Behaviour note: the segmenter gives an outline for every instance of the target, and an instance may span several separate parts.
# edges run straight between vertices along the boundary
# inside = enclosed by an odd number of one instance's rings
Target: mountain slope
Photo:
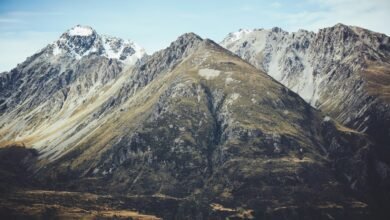
[[[356,112],[366,104],[368,109],[377,102],[388,102],[388,78],[387,68],[389,64],[389,36],[369,31],[365,29],[339,24],[333,27],[322,29],[317,33],[301,30],[297,32],[289,33],[277,28],[269,30],[259,29],[251,30],[242,30],[238,32],[229,34],[220,44],[251,63],[302,96],[308,102],[315,107],[325,110],[342,122],[352,126],[361,131],[367,129],[367,123],[362,122],[364,112]],[[372,90],[373,84],[381,86],[380,95]],[[366,102],[368,96],[381,99]],[[374,72],[379,76],[375,77],[367,72]]]
[[[127,69],[122,69],[103,85],[87,87],[78,95],[68,97],[64,102],[52,101],[54,106],[59,106],[57,110],[44,102],[38,102],[37,107],[31,111],[23,110],[27,97],[13,106],[8,105],[1,119],[8,122],[3,124],[1,140],[3,145],[23,144],[37,149],[39,156],[28,161],[37,161],[29,167],[34,180],[40,188],[58,190],[110,194],[102,197],[117,209],[132,208],[167,219],[223,219],[227,218],[252,219],[266,218],[283,219],[285,215],[290,219],[365,219],[376,215],[371,209],[371,196],[368,185],[371,144],[364,134],[344,127],[310,106],[296,94],[263,72],[212,41],[203,39],[191,32],[181,36],[168,47],[142,59]],[[91,59],[108,60],[107,66],[114,63],[121,67],[122,62],[72,47],[79,54],[83,55],[80,59],[71,52],[65,52],[72,60],[70,65],[77,70],[79,65],[89,66],[78,79],[91,75],[101,76]],[[58,73],[52,75],[49,70],[41,75],[57,79]],[[76,30],[78,34],[91,36],[89,31]],[[31,202],[40,200],[29,194],[26,198]],[[27,75],[26,79],[35,81],[35,75]],[[55,200],[49,196],[42,200],[46,202]],[[75,83],[75,90],[86,83]],[[60,199],[62,204],[72,198]],[[31,92],[32,100],[37,93]],[[46,115],[44,110],[53,112]]]
[[[389,68],[390,62],[390,38],[383,34],[373,32],[362,28],[338,24],[333,27],[321,29],[317,33],[301,30],[297,32],[289,33],[277,28],[269,30],[260,29],[252,30],[243,30],[230,34],[220,43],[225,47],[268,74],[297,93],[312,105],[347,126],[369,135],[376,145],[372,163],[373,169],[377,179],[373,182],[388,183],[390,170],[390,104],[389,100],[390,76]],[[388,188],[388,184],[382,185],[383,189]]]
[[[44,48],[39,52],[30,57],[24,62],[9,72],[0,73],[0,99],[1,106],[0,125],[0,145],[4,146],[10,144],[22,144],[49,151],[52,147],[62,148],[67,145],[66,129],[69,132],[80,124],[82,119],[95,108],[90,104],[104,101],[106,96],[100,95],[101,91],[115,86],[123,71],[134,66],[137,61],[141,61],[145,56],[144,51],[133,43],[112,37],[101,37],[91,27],[76,26],[63,34],[60,39]],[[81,109],[84,104],[89,109]]]
[[[366,191],[366,160],[370,144],[362,134],[349,130],[326,118],[307,104],[300,97],[255,68],[211,41],[189,33],[180,37],[166,49],[156,53],[131,69],[122,73],[125,79],[114,82],[116,89],[102,92],[100,97],[92,102],[94,107],[82,106],[91,110],[82,120],[76,119],[82,123],[65,140],[80,139],[76,142],[61,141],[48,155],[43,149],[37,167],[36,179],[58,189],[71,189],[110,193],[128,193],[132,195],[161,195],[183,200],[177,213],[166,212],[162,215],[191,218],[195,209],[204,218],[227,216],[240,216],[244,218],[274,217],[287,214],[293,218],[329,216],[341,219],[347,214],[349,218],[363,218],[369,214],[367,204],[353,198],[344,188],[358,192]],[[342,176],[347,175],[349,179],[341,178],[334,173],[333,168]],[[354,155],[352,160],[344,155]],[[300,210],[310,210],[306,214]]]

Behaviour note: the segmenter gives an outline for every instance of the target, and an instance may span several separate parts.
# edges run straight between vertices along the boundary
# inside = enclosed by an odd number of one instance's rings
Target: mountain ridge
[[[71,191],[95,193],[96,197],[107,194],[120,201],[119,207],[132,208],[136,207],[167,219],[213,219],[236,218],[242,219],[273,218],[310,219],[314,218],[333,219],[363,219],[379,215],[372,197],[370,180],[372,173],[370,161],[374,147],[365,134],[346,127],[308,104],[305,100],[263,71],[211,40],[204,39],[193,33],[187,33],[180,36],[166,48],[142,58],[127,68],[117,59],[109,59],[101,53],[91,53],[79,59],[72,56],[60,56],[60,66],[66,64],[66,68],[53,68],[49,60],[39,60],[39,53],[13,72],[25,76],[24,80],[34,82],[30,87],[47,89],[45,81],[65,82],[52,93],[42,93],[46,99],[39,99],[23,107],[27,99],[17,100],[16,107],[9,105],[0,118],[0,145],[24,145],[38,149],[37,155],[17,149],[15,154],[19,157],[28,156],[25,160],[30,167],[29,174],[38,188],[59,191]],[[0,94],[21,90],[30,92],[27,96],[37,95],[36,91],[27,90],[21,83],[9,88],[0,87]],[[69,81],[52,77],[65,73],[71,76]],[[60,198],[60,204],[67,205],[68,200],[55,193],[54,198]],[[76,34],[91,36],[89,31],[74,30]],[[3,154],[12,156],[14,152],[9,149]],[[274,28],[275,33],[284,33],[281,29]],[[30,193],[25,197],[36,202]],[[54,200],[49,195],[44,202]],[[30,78],[38,75],[44,78]],[[94,43],[87,40],[88,46]],[[53,93],[56,99],[50,100]],[[41,62],[31,63],[35,59]]]
[[[264,70],[270,75],[300,95],[313,106],[345,125],[367,135],[374,143],[370,163],[374,188],[378,188],[377,196],[382,198],[382,205],[387,206],[389,194],[385,194],[387,186],[390,167],[390,119],[389,110],[390,104],[388,99],[390,76],[388,69],[390,53],[389,47],[390,39],[387,35],[357,27],[338,24],[332,27],[320,29],[317,33],[303,31],[290,33],[286,32],[276,32],[260,30],[241,32],[240,38],[230,38],[235,34],[229,34],[221,44],[252,64],[259,69]]]

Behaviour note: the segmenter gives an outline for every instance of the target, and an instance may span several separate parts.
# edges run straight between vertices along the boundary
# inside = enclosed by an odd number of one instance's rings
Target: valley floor
[[[3,219],[123,219],[146,220],[155,220],[162,219],[154,215],[149,215],[134,209],[124,209],[123,207],[124,201],[109,196],[105,196],[87,193],[83,193],[63,191],[28,190],[25,191],[20,191],[1,195],[0,200],[0,218]]]

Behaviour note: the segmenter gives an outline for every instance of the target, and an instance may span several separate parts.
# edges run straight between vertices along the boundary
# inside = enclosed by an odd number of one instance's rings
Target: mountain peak
[[[273,27],[271,30],[271,31],[276,33],[283,32],[285,31],[281,28],[279,27]]]
[[[76,26],[70,29],[67,33],[71,36],[90,36],[96,31],[91,27],[89,26],[77,25]]]
[[[342,28],[349,27],[349,26],[342,23],[338,23],[336,24],[332,27],[338,28]]]
[[[326,31],[334,32],[337,31],[335,32],[343,31],[350,32],[348,31],[353,32],[354,32],[354,30],[353,26],[349,26],[341,23],[338,23],[333,26],[327,27],[320,29],[319,33],[320,32],[325,30]]]
[[[253,32],[252,30],[246,29],[239,29],[238,31],[229,33],[227,37],[226,36],[224,40],[223,41],[223,42],[228,43],[228,42],[232,42],[236,41],[240,39],[247,34]]]
[[[183,51],[187,51],[187,49],[193,48],[200,44],[203,40],[201,37],[196,34],[192,32],[188,32],[190,33],[185,33],[180,36],[174,41],[173,41],[167,49],[170,50],[176,51],[177,50]]]
[[[199,36],[196,34],[192,32],[187,32],[189,33],[185,33],[181,35],[177,38],[176,42],[190,42],[199,41],[203,41],[203,39]]]
[[[130,40],[124,40],[120,38],[103,35],[99,35],[92,27],[83,25],[76,25],[61,35],[60,38],[48,47],[52,49],[48,52],[55,56],[66,56],[80,59],[85,56],[92,54],[100,55],[109,58],[116,59],[127,64],[134,64],[139,59],[145,56],[145,50]]]
[[[255,40],[266,37],[266,35],[276,35],[280,36],[288,34],[288,32],[279,27],[274,27],[270,29],[259,28],[253,29],[239,29],[238,31],[229,33],[223,40],[221,44],[226,46],[227,45],[231,43],[241,41],[239,42],[244,43],[248,40],[252,41]]]

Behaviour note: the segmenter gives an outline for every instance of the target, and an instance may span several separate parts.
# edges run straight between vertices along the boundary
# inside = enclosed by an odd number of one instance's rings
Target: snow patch
[[[79,25],[73,28],[68,32],[70,36],[88,36],[92,35],[93,31],[92,32],[92,28],[84,26],[81,26]]]
[[[131,65],[135,64],[137,60],[141,59],[145,54],[146,53],[144,49],[137,44],[129,40],[124,40],[114,37],[107,36],[103,35],[101,38],[103,43],[103,47],[105,52],[104,56],[108,58],[117,59],[122,61],[123,63]],[[134,53],[132,54],[126,54],[126,50],[131,47],[134,51]],[[124,60],[120,60],[121,56],[125,56],[126,58]]]
[[[61,38],[52,44],[52,49],[51,53],[55,56],[63,54],[68,55],[75,58],[79,60],[83,57],[93,53],[97,53],[97,54],[111,59],[115,59],[123,63],[128,66],[134,65],[137,61],[143,58],[146,54],[145,50],[137,44],[129,40],[124,40],[119,38],[102,35],[102,36],[96,34],[96,39],[94,39],[93,44],[89,48],[85,48],[78,40],[75,41],[69,38],[67,35],[61,36]],[[69,36],[88,36],[94,33],[93,28],[77,26],[67,32]]]
[[[219,70],[211,69],[200,69],[198,72],[199,75],[208,80],[214,79],[215,78],[219,76],[220,75],[220,71]]]
[[[252,30],[246,29],[240,29],[239,31],[235,32],[229,34],[228,39],[231,42],[233,42],[241,39],[246,35],[252,32]]]
[[[62,50],[58,47],[59,46],[55,44],[53,48],[53,54],[54,56],[58,55],[62,53]]]

